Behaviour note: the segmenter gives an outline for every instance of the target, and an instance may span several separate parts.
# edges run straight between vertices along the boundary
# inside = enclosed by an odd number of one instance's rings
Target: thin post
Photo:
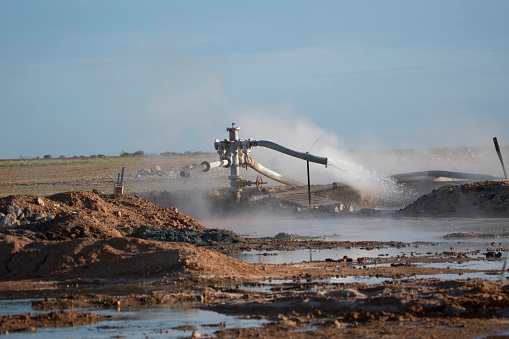
[[[309,165],[309,161],[308,159],[306,160],[307,164],[307,175],[308,189],[308,193],[309,207],[311,207],[311,200],[310,183],[310,174]],[[305,153],[308,154],[308,152]]]
[[[121,187],[123,185],[124,171],[125,167],[122,167],[122,170],[120,183]]]
[[[495,146],[495,148],[502,166],[504,174],[505,179],[507,179],[507,176],[505,167],[501,152],[498,142],[497,138],[495,136],[493,139]]]

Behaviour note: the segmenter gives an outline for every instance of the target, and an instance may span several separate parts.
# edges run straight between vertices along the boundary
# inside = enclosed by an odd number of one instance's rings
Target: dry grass
[[[110,194],[118,175],[125,166],[125,178],[128,183],[125,191],[136,192],[151,190],[157,190],[158,187],[167,186],[158,184],[163,180],[178,179],[178,173],[184,166],[202,162],[206,160],[215,160],[215,155],[211,154],[206,156],[201,155],[193,156],[123,156],[87,157],[60,159],[38,159],[0,160],[0,197],[22,194],[32,194],[44,196],[67,191],[100,189]],[[151,178],[152,180],[135,179],[139,170],[144,168],[149,169],[157,166],[166,171],[170,171],[175,174],[162,178]]]

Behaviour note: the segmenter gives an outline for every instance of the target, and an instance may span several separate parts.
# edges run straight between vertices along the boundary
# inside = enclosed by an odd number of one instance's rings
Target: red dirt
[[[56,194],[45,198],[32,195],[24,195],[10,196],[0,199],[0,212],[6,213],[7,207],[13,205],[30,208],[34,214],[42,214],[55,216],[54,220],[33,227],[46,227],[37,231],[45,231],[50,239],[66,240],[81,237],[90,237],[99,238],[116,237],[125,235],[124,227],[134,228],[149,225],[179,229],[184,228],[206,229],[203,226],[189,216],[179,213],[176,208],[165,208],[147,201],[136,196],[126,195],[98,194],[84,191],[76,191]],[[30,229],[30,224],[25,227]],[[65,225],[65,230],[60,227]]]
[[[449,217],[453,216],[470,217],[505,217],[509,216],[509,180],[497,180],[495,181],[486,181],[469,184],[453,185],[447,185],[428,194],[421,197],[400,211],[400,215],[421,216],[445,216]]]
[[[272,323],[265,327],[248,329],[227,329],[216,332],[216,336],[253,337],[266,338],[284,336],[308,338],[349,336],[354,337],[407,336],[430,337],[476,337],[495,334],[500,330],[507,330],[508,281],[458,281],[442,282],[435,279],[399,279],[405,277],[443,273],[462,274],[467,270],[457,269],[443,269],[414,265],[412,260],[422,262],[459,260],[460,256],[406,258],[403,265],[398,257],[375,261],[384,265],[349,264],[345,262],[312,261],[295,264],[250,264],[233,259],[214,250],[183,243],[138,239],[132,229],[150,226],[159,229],[205,229],[198,222],[172,208],[161,207],[135,196],[123,195],[117,196],[79,191],[58,194],[44,198],[31,195],[0,198],[0,212],[5,213],[10,205],[29,207],[33,213],[51,214],[56,217],[49,221],[4,228],[13,232],[0,235],[0,291],[12,293],[17,290],[42,289],[68,285],[107,284],[121,286],[142,286],[161,289],[160,294],[133,296],[127,300],[110,297],[73,296],[42,304],[40,308],[95,305],[109,307],[167,302],[201,302],[204,308],[249,317],[269,317]],[[436,192],[447,206],[453,205],[455,197],[469,195],[462,206],[489,206],[489,202],[500,204],[505,202],[507,182],[489,182],[471,186],[452,186],[452,193]],[[41,327],[82,325],[79,319],[96,319],[85,315],[53,312],[40,317],[31,315],[0,317],[1,330],[34,330]],[[394,281],[372,285],[356,283],[336,284],[316,281],[320,279],[345,276],[391,277]],[[267,292],[250,291],[231,287],[235,284],[255,284],[274,279],[294,281]],[[42,240],[15,235],[18,230],[38,232],[47,236]],[[299,243],[309,246],[306,242],[287,240],[274,243],[290,250]],[[440,206],[434,199],[423,197],[419,206]],[[305,327],[309,323],[320,327],[313,330]],[[49,321],[50,317],[61,317],[55,322]]]

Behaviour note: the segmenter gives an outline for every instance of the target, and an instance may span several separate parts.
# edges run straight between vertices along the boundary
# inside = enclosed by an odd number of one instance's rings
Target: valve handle
[[[256,186],[258,190],[258,191],[262,191],[263,187],[263,181],[262,176],[258,175],[256,179]]]

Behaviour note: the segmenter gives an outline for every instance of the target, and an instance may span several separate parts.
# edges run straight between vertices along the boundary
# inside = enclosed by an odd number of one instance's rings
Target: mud
[[[42,328],[55,327],[64,327],[81,326],[107,320],[112,317],[99,315],[92,313],[73,312],[65,311],[56,311],[43,314],[34,314],[12,315],[0,317],[0,334],[7,334],[13,332],[32,332]]]
[[[214,229],[207,229],[193,218],[181,213],[175,208],[165,208],[135,196],[127,195],[117,195],[80,191],[63,193],[50,196],[44,198],[30,195],[16,196],[10,196],[0,199],[0,211],[8,215],[8,206],[16,206],[24,215],[15,225],[0,228],[0,235],[11,235],[36,240],[49,240],[64,241],[73,239],[84,238],[102,239],[116,237],[133,237],[153,240],[186,242],[201,245],[236,242],[243,240],[231,232]],[[38,215],[46,216],[41,219],[37,219]]]
[[[340,248],[406,248],[417,244],[392,241],[326,241],[322,239],[301,237],[295,234],[279,234],[273,238],[247,239],[228,231],[207,229],[196,220],[172,207],[162,207],[136,196],[122,195],[118,196],[95,192],[77,191],[43,197],[29,195],[0,198],[0,213],[8,214],[9,206],[19,206],[24,214],[15,216],[20,223],[0,228],[0,295],[2,299],[27,296],[44,299],[32,302],[32,308],[41,314],[0,316],[1,331],[31,331],[50,326],[77,326],[95,321],[108,321],[97,314],[76,312],[78,308],[123,309],[182,304],[246,318],[268,319],[266,326],[254,328],[229,328],[219,325],[215,337],[266,338],[288,336],[297,338],[338,337],[472,337],[506,335],[509,331],[509,289],[508,272],[504,263],[507,249],[500,245],[491,257],[483,250],[457,251],[453,248],[417,256],[398,255],[332,259],[282,264],[247,263],[227,256],[232,252]],[[508,197],[507,180],[449,186],[423,197],[399,212],[396,216],[416,216],[457,215],[462,211],[475,210],[475,215],[506,217]],[[479,269],[456,268],[452,263],[498,259],[501,267],[494,271],[483,270],[487,279],[462,279]],[[494,232],[487,228],[482,230],[449,233],[444,239],[506,237],[505,231]],[[375,283],[336,283],[340,277],[369,277],[382,279]],[[272,209],[288,211],[289,206],[269,204]],[[53,215],[50,219],[29,219],[38,214]],[[110,292],[84,293],[99,287]],[[441,274],[453,277],[447,280],[432,278]],[[331,213],[325,210],[313,210],[301,213]],[[367,207],[370,199],[362,199]]]

